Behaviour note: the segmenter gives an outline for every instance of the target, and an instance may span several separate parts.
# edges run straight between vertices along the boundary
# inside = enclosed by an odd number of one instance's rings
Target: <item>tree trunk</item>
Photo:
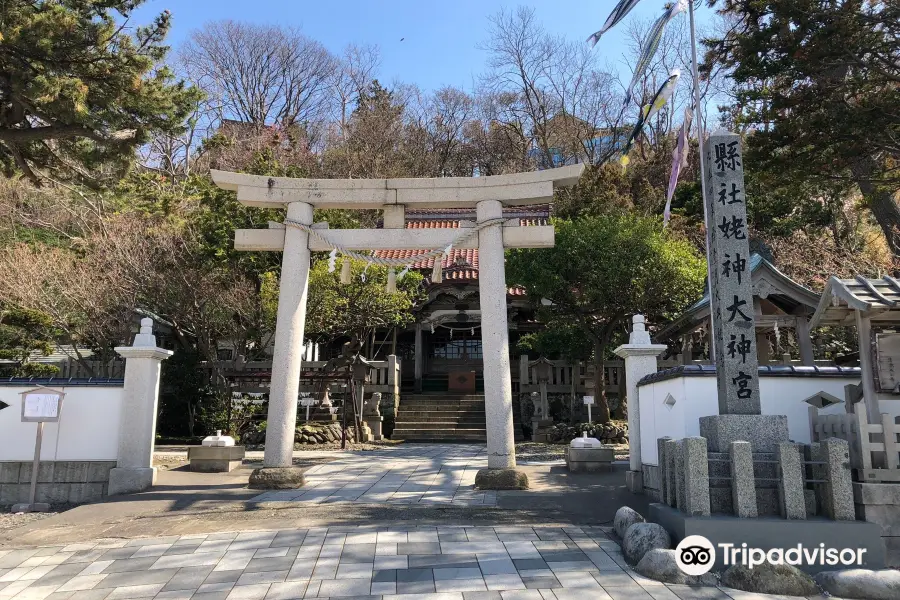
[[[868,206],[882,230],[893,256],[900,257],[900,208],[894,198],[895,191],[871,181],[875,168],[872,158],[867,158],[859,161],[852,169],[858,185]]]
[[[606,397],[604,371],[605,359],[605,344],[599,340],[594,342],[594,363],[595,367],[594,378],[594,397],[595,405],[592,410],[592,416],[594,421],[601,423],[606,423],[610,421],[610,412]]]

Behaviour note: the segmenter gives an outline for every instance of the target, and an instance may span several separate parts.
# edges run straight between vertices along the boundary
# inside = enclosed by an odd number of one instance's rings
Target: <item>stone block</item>
[[[882,535],[887,537],[896,536],[900,536],[900,505],[864,505],[858,504],[856,514],[858,519],[873,523],[879,524],[882,529]]]
[[[710,488],[710,508],[711,514],[734,514],[733,498],[731,486]]]
[[[116,461],[98,461],[98,462],[89,462],[87,481],[92,483],[101,482],[108,482],[110,478],[110,473],[113,468],[116,468]]]
[[[566,453],[566,458],[567,462],[600,462],[611,463],[614,459],[614,452],[612,448],[576,448],[568,447]]]
[[[806,512],[807,518],[820,515],[816,494],[814,490],[804,489],[804,493]]]
[[[55,463],[54,474],[54,481],[61,483],[86,483],[88,480],[89,462],[85,461],[61,461]]]
[[[672,438],[666,436],[665,437],[657,438],[657,461],[659,474],[657,486],[649,486],[658,489],[661,501],[665,502],[666,494],[666,485],[665,474],[666,460],[665,456],[666,450],[666,442]],[[646,472],[645,474],[645,481],[646,479]]]
[[[21,484],[4,484],[0,486],[0,506],[6,506],[29,501],[29,486]]]
[[[157,468],[117,468],[110,469],[108,491],[109,496],[140,492],[148,489],[156,483]]]
[[[52,483],[54,480],[55,463],[51,461],[40,462],[38,473],[38,483]],[[19,483],[30,483],[32,476],[33,466],[33,462],[30,461],[26,462],[22,462],[19,474]]]
[[[642,494],[644,489],[643,478],[643,473],[640,471],[628,471],[625,473],[626,487],[630,492],[637,494]]]
[[[746,441],[750,443],[754,452],[775,452],[778,443],[789,441],[787,417],[783,415],[769,415],[727,414],[700,417],[700,436],[706,438],[709,451],[714,452],[728,452],[732,441]]]
[[[855,520],[855,509],[853,500],[852,481],[848,441],[832,438],[819,443],[824,457],[827,482],[824,487],[823,507],[825,515],[834,520]]]
[[[686,506],[686,489],[683,440],[678,440],[673,452],[674,460],[674,466],[673,470],[675,482],[674,489],[675,489],[676,503],[675,505],[679,510],[684,511]]]
[[[780,493],[777,488],[763,488],[757,487],[756,491],[757,497],[757,512],[759,517],[767,516],[768,517],[781,517],[781,506]]]
[[[806,519],[806,500],[804,492],[804,476],[801,449],[799,445],[791,443],[781,443],[778,447],[780,512],[782,517],[789,519]]]
[[[883,483],[866,483],[852,482],[854,501],[859,504],[872,505],[893,505],[900,506],[900,483],[895,484]]]
[[[664,502],[670,506],[677,507],[676,461],[676,457],[678,450],[678,444],[676,440],[672,439],[667,439],[664,443],[665,451],[664,455],[666,460],[665,467],[665,491]]]
[[[191,471],[200,472],[229,472],[241,466],[245,453],[245,446],[193,446],[188,449],[189,467]]]
[[[0,462],[0,484],[11,483],[19,483],[19,474],[21,466],[21,462]]]
[[[476,474],[475,483],[476,489],[485,490],[521,490],[528,489],[529,484],[527,474],[515,468],[495,469],[480,469]]]
[[[688,437],[683,440],[685,491],[685,513],[694,516],[710,516],[710,494],[707,449],[706,439],[702,437]]]
[[[267,467],[255,469],[251,474],[249,480],[249,487],[252,489],[295,489],[301,487],[305,482],[302,469],[294,467]]]
[[[375,442],[384,439],[383,428],[383,416],[366,416],[365,420],[372,433],[372,438]]]
[[[69,493],[74,484],[62,483],[48,483],[43,485],[39,484],[36,490],[36,502],[40,502],[52,504],[59,504],[69,502]]]
[[[751,444],[746,441],[733,441],[730,445],[730,454],[732,501],[733,515],[743,518],[754,518],[758,516],[756,496],[756,485]]]

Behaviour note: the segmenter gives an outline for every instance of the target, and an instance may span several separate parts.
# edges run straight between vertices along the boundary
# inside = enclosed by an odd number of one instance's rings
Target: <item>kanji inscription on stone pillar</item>
[[[754,307],[750,267],[750,258],[741,138],[736,134],[720,131],[711,135],[705,147],[706,173],[706,203],[712,229],[710,254],[712,279],[710,287],[715,341],[715,358],[718,386],[719,414],[761,414],[758,375],[758,360],[755,335]]]

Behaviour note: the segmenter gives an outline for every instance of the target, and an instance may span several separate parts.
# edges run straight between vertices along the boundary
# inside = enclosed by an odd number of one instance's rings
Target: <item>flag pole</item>
[[[693,88],[695,112],[695,120],[697,127],[699,161],[700,165],[701,188],[704,220],[706,231],[706,254],[708,266],[707,272],[710,301],[712,303],[712,271],[714,267],[710,253],[711,247],[711,231],[707,207],[707,200],[705,170],[703,114],[701,106],[701,95],[699,81],[699,68],[697,54],[694,6],[694,0],[688,0],[692,62]],[[715,359],[715,353],[713,329],[713,311],[710,310],[710,359],[713,363]]]

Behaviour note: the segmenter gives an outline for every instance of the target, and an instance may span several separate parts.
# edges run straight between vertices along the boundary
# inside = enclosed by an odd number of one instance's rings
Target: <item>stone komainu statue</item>
[[[379,407],[382,396],[382,393],[373,393],[369,399],[364,402],[363,416],[381,416]]]

